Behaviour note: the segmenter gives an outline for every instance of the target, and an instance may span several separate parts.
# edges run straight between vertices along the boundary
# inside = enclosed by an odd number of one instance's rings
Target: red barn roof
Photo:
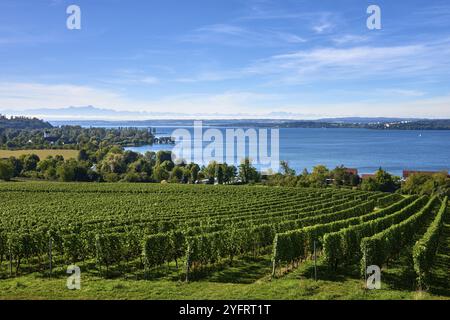
[[[361,177],[363,180],[371,178],[374,178],[375,176],[375,174],[362,174]]]
[[[347,168],[345,169],[346,173],[356,175],[358,175],[358,169],[351,168]]]

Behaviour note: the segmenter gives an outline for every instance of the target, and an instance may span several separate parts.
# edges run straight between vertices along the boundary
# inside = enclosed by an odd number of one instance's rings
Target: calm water
[[[306,167],[309,171],[316,165],[322,164],[332,168],[342,164],[348,167],[358,168],[361,173],[372,173],[381,167],[396,175],[401,175],[403,169],[431,171],[450,170],[450,131],[389,131],[358,129],[315,129],[293,128],[291,129],[280,129],[280,159],[289,161],[290,166],[300,172]],[[170,150],[171,146],[155,145],[127,149],[143,153],[147,151]],[[159,127],[157,131],[158,135],[170,135],[175,128]]]

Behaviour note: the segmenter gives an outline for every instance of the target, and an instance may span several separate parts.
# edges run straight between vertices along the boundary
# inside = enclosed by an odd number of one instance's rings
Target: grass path
[[[168,279],[150,280],[126,280],[122,279],[108,280],[102,279],[93,275],[82,275],[81,290],[73,291],[66,289],[66,277],[62,275],[55,279],[46,279],[38,274],[34,274],[11,279],[0,280],[0,300],[20,299],[44,300],[49,299],[110,300],[158,300],[162,299],[177,300],[216,300],[220,299],[227,300],[243,299],[260,300],[266,299],[273,300],[362,300],[390,299],[399,300],[406,299],[410,300],[419,299],[449,299],[450,296],[435,295],[438,293],[420,293],[393,285],[387,284],[380,290],[368,291],[364,290],[362,281],[349,272],[341,272],[335,275],[330,275],[323,269],[319,269],[319,281],[312,280],[311,275],[313,267],[311,262],[307,262],[298,269],[278,279],[271,280],[264,266],[259,268],[249,263],[241,266],[237,265],[232,271],[218,271],[212,274],[205,279],[188,283]],[[228,283],[230,273],[234,276],[242,271],[244,277],[246,272],[251,273],[246,277],[254,280],[250,283]]]

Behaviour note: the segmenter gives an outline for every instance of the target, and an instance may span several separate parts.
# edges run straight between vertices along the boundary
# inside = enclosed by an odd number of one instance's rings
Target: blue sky
[[[1,0],[0,5],[0,110],[18,110],[92,105],[107,109],[179,113],[203,113],[211,118],[215,115],[308,118],[335,116],[388,116],[450,118],[450,2],[437,0],[382,1],[348,0],[303,1],[298,0],[54,0]],[[66,7],[71,4],[79,5],[82,12],[82,30],[66,29]],[[372,4],[379,5],[382,15],[382,30],[369,30],[366,25],[367,7]]]

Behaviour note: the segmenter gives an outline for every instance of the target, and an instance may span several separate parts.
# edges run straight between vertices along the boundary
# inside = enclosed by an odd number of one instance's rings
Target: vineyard
[[[418,286],[427,288],[444,221],[448,215],[447,200],[436,197],[418,196],[403,197],[397,194],[373,193],[343,189],[274,188],[251,186],[205,186],[161,185],[32,183],[0,183],[0,279],[8,279],[34,273],[48,277],[55,276],[71,264],[82,265],[83,269],[104,278],[133,276],[148,280],[154,280],[170,273],[175,275],[171,280],[195,282],[211,270],[230,268],[245,257],[262,258],[269,271],[263,276],[281,278],[302,264],[318,257],[323,267],[337,272],[344,265],[356,265],[363,271],[367,265],[385,266],[405,252],[412,259]]]

